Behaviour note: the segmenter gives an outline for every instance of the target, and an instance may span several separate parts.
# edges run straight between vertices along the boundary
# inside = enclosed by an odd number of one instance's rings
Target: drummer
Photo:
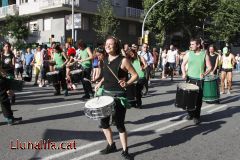
[[[217,70],[219,63],[218,65],[219,61],[219,55],[214,51],[216,50],[214,45],[210,45],[208,49],[210,61],[211,63],[212,69],[210,73],[212,74],[210,75],[217,75]]]
[[[191,51],[187,53],[184,57],[182,65],[182,78],[187,80],[188,83],[190,83],[198,85],[199,89],[199,94],[196,107],[196,110],[192,111],[188,111],[188,116],[185,118],[188,120],[192,120],[192,118],[194,122],[197,126],[201,121],[200,120],[200,115],[202,103],[203,92],[202,88],[203,82],[203,78],[209,73],[210,73],[212,66],[211,68],[211,63],[209,57],[204,50],[201,50],[201,41],[198,39],[193,39],[190,41],[190,45]],[[186,74],[186,72],[186,64],[188,64],[188,69]],[[205,66],[207,67],[206,71],[204,71]]]
[[[6,86],[9,86],[9,82],[6,77],[8,71],[4,68],[3,53],[0,52],[0,103],[3,115],[5,118],[8,125],[10,125],[18,123],[22,120],[22,117],[16,118],[13,115],[13,111],[11,109],[11,104],[7,93],[8,87]],[[5,51],[9,51],[11,46],[10,43],[6,42],[3,47]]]
[[[78,57],[77,61],[82,64],[81,65],[83,70],[83,76],[84,76],[81,81],[82,81],[84,91],[84,95],[81,98],[81,99],[86,100],[86,99],[90,99],[90,95],[93,96],[94,94],[92,89],[91,80],[91,74],[92,66],[91,62],[93,58],[93,55],[91,49],[81,40],[79,40],[77,46],[78,44],[78,51],[77,49],[78,55],[77,53]]]
[[[58,83],[53,84],[56,91],[55,91],[54,95],[58,95],[62,94],[60,92],[60,85],[61,85],[63,90],[65,90],[64,96],[68,96],[68,91],[66,83],[66,65],[68,61],[68,59],[66,55],[62,50],[59,45],[56,45],[53,51],[54,51],[53,60],[55,63],[54,69],[57,71],[59,71],[58,78]]]
[[[144,86],[147,81],[145,74],[145,69],[147,68],[147,64],[145,59],[144,58],[139,56],[135,50],[131,49],[126,52],[127,59],[128,57],[133,66],[139,77],[139,78],[136,85],[136,106],[137,108],[141,108],[142,106],[142,99],[141,101],[142,95],[142,91]]]
[[[126,111],[125,107],[119,97],[126,97],[125,88],[132,83],[137,80],[138,76],[136,72],[132,66],[130,61],[122,56],[121,55],[121,46],[119,40],[114,37],[108,37],[105,44],[105,49],[108,56],[104,59],[103,68],[103,77],[101,81],[94,87],[96,92],[100,86],[104,84],[104,95],[110,95],[114,97],[116,103],[115,110],[116,112],[114,117],[115,117],[116,126],[119,132],[120,139],[123,149],[122,154],[121,154],[123,158],[128,160],[134,158],[128,153],[127,142],[127,135],[124,123]],[[107,144],[106,148],[100,151],[101,154],[107,154],[112,153],[117,151],[115,143],[113,139],[112,131],[109,124],[110,116],[105,118],[101,119],[101,125],[108,144]],[[128,81],[128,73],[131,73],[131,77]]]

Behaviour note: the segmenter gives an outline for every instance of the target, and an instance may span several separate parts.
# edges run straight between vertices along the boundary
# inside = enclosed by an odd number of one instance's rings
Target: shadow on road
[[[231,117],[235,114],[240,112],[240,107],[238,106],[234,106],[222,111],[213,113],[214,114],[203,115],[202,117],[203,123],[198,126],[192,125],[181,128],[170,133],[162,134],[158,138],[150,140],[150,141],[143,142],[132,145],[128,148],[132,148],[137,147],[144,145],[149,144],[153,147],[133,153],[134,156],[141,154],[161,149],[167,147],[172,146],[176,146],[180,144],[184,143],[190,140],[197,135],[206,135],[217,130],[221,128],[222,125],[226,123],[226,121],[223,121],[223,119]],[[141,135],[144,136],[149,135],[144,133]],[[141,130],[139,134],[138,132],[137,135],[141,134]],[[151,133],[150,130],[149,133]],[[152,133],[154,132],[153,130]]]
[[[24,120],[20,123],[22,124],[25,124],[34,123],[53,120],[63,119],[76,117],[83,116],[84,114],[84,112],[82,111],[74,111],[74,112],[59,114],[55,115],[51,115],[47,116],[34,118],[28,120]]]

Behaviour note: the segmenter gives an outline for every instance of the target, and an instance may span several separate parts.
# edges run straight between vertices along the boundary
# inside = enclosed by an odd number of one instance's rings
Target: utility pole
[[[144,27],[146,19],[151,10],[159,3],[163,1],[164,0],[159,0],[159,1],[152,5],[151,7],[147,12],[144,18],[142,26],[142,38],[144,38]]]
[[[72,0],[72,43],[75,43],[74,42],[74,0]],[[73,45],[74,44],[72,44],[72,45]]]

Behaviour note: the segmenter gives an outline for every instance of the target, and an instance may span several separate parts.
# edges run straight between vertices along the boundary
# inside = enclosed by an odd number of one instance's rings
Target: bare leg
[[[109,145],[110,145],[114,142],[113,141],[112,131],[110,127],[107,129],[103,129],[104,134]]]
[[[224,94],[225,84],[226,72],[222,72],[221,75],[221,92],[223,92]]]
[[[121,133],[119,133],[120,139],[122,146],[123,150],[125,151],[127,148],[127,133],[125,132]]]

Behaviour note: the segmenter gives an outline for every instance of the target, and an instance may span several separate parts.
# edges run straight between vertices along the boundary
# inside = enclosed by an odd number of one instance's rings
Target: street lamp
[[[144,36],[144,27],[146,19],[151,10],[159,3],[163,1],[164,0],[159,0],[159,1],[152,5],[151,7],[147,12],[144,18],[142,26],[142,39]]]
[[[72,44],[74,41],[74,0],[72,0]]]

